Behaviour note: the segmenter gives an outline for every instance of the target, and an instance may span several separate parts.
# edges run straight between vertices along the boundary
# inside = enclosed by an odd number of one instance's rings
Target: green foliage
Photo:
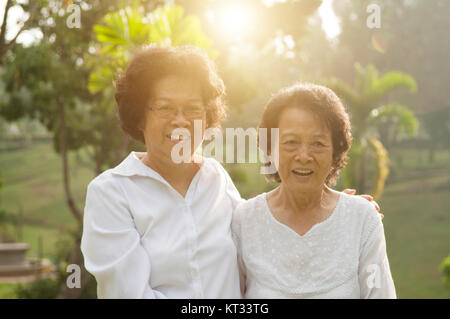
[[[91,59],[89,63],[94,66],[89,78],[89,90],[93,93],[97,93],[103,90],[112,88],[115,76],[117,72],[124,69],[134,51],[144,45],[153,44],[158,44],[176,46],[187,44],[192,44],[207,50],[212,57],[216,56],[217,52],[210,49],[212,42],[202,31],[199,20],[193,16],[184,16],[184,9],[180,6],[166,6],[158,8],[149,14],[145,14],[140,6],[134,6],[107,14],[100,23],[94,26],[94,30],[99,47],[98,54]],[[111,99],[111,95],[106,98]]]
[[[114,82],[118,73],[124,70],[131,57],[136,50],[144,45],[153,44],[164,44],[171,45],[194,44],[208,51],[213,57],[215,53],[210,47],[212,41],[205,36],[200,27],[199,21],[195,17],[183,15],[183,8],[178,6],[169,6],[159,7],[148,14],[136,1],[134,5],[110,12],[93,26],[94,34],[96,39],[95,46],[96,54],[86,56],[86,64],[90,69],[87,86],[91,94],[95,94],[96,103],[90,107],[87,120],[80,123],[92,129],[83,132],[87,132],[83,140],[93,146],[93,158],[97,168],[97,173],[101,172],[103,167],[115,166],[124,156],[123,152],[131,149],[136,150],[140,149],[138,144],[130,141],[117,126],[116,104],[114,98]]]
[[[16,234],[12,228],[12,226],[17,226],[18,222],[17,216],[8,212],[2,208],[2,197],[3,177],[0,171],[0,242],[14,242],[16,239]]]
[[[59,285],[60,281],[56,279],[43,279],[41,280],[37,280],[33,282],[24,284],[19,284],[16,288],[15,293],[18,299],[55,299],[59,291]]]
[[[432,148],[439,148],[450,149],[450,105],[439,110],[427,113],[421,116],[421,122],[425,128],[428,136],[427,140],[427,144]]]
[[[238,183],[247,183],[248,179],[248,177],[247,173],[245,169],[238,167],[234,167],[236,168],[232,168],[229,170],[229,174],[232,180],[235,184]]]
[[[443,281],[446,286],[450,289],[450,255],[443,260],[440,266],[440,270],[443,276]]]
[[[418,121],[411,110],[404,106],[396,103],[383,103],[387,96],[392,91],[399,88],[405,88],[412,92],[416,92],[417,84],[410,75],[396,71],[388,72],[380,77],[377,70],[372,64],[364,68],[359,64],[355,64],[356,76],[353,87],[341,80],[333,78],[324,83],[334,90],[343,100],[348,107],[352,120],[353,147],[349,154],[349,163],[342,175],[345,187],[357,188],[359,192],[366,192],[366,176],[368,156],[374,158],[375,165],[374,169],[375,173],[372,185],[372,194],[376,199],[381,195],[388,173],[388,154],[386,148],[377,137],[383,134],[382,124],[388,121],[395,124],[397,133],[405,133],[409,136],[413,136],[417,131]]]
[[[29,283],[23,284],[18,284],[15,288],[13,293],[15,298],[22,299],[55,299],[58,295],[61,284],[65,277],[60,277],[56,279],[39,279],[35,281]],[[80,296],[80,299],[97,299],[96,288],[97,290],[95,278],[90,278],[90,279],[84,288]]]
[[[370,124],[376,126],[378,122],[395,121],[397,126],[398,132],[405,133],[407,136],[412,137],[416,135],[419,124],[418,120],[410,109],[405,106],[398,104],[388,104],[372,111],[370,120]]]
[[[15,214],[12,214],[8,212],[1,208],[0,209],[0,242],[15,242],[17,239],[17,235],[15,227],[17,227],[17,218]]]

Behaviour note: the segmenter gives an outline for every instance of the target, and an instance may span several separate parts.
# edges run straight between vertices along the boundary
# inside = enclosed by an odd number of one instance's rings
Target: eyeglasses
[[[178,108],[173,106],[167,105],[165,106],[148,106],[148,109],[155,112],[157,115],[163,118],[169,119],[174,118],[177,116],[178,112]],[[181,108],[181,111],[185,117],[185,118],[190,119],[195,119],[200,118],[204,115],[205,111],[204,107],[198,106],[186,106],[188,107]]]

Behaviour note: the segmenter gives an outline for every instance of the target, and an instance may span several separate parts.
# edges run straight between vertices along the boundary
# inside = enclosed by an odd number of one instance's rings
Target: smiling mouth
[[[173,142],[179,142],[187,140],[187,137],[183,135],[179,135],[179,136],[169,134],[165,136]]]
[[[313,174],[313,171],[308,169],[296,169],[291,171],[296,175],[304,177],[309,176]]]

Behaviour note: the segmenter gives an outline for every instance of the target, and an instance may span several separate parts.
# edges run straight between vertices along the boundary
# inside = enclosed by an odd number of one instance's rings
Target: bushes
[[[450,289],[450,255],[443,260],[440,266],[440,270],[442,273],[444,277],[443,280],[445,285]]]
[[[74,237],[78,234],[73,230],[69,229],[61,236],[56,244],[56,252],[52,259],[55,263],[58,270],[58,274],[57,278],[51,279],[42,279],[29,283],[17,285],[14,292],[15,297],[21,299],[53,299],[57,297],[60,291],[61,287],[65,283],[67,273],[66,271],[70,257],[74,247]],[[81,287],[82,291],[80,299],[94,299],[98,297],[96,291],[97,287],[95,278],[90,275],[90,278],[84,287]]]
[[[246,183],[248,180],[248,176],[246,170],[242,168],[238,167],[234,168],[232,168],[228,171],[229,175],[234,183]]]
[[[58,295],[61,285],[63,279],[60,275],[57,279],[45,279],[37,280],[33,282],[24,284],[18,284],[15,288],[14,297],[20,299],[55,299]],[[95,278],[92,277],[87,283],[85,287],[83,287],[83,291],[79,299],[97,299],[96,287],[97,289]]]
[[[60,281],[56,279],[43,279],[41,280],[37,280],[31,283],[23,284],[19,284],[16,288],[15,294],[17,298],[22,299],[55,299],[59,291],[59,285]]]

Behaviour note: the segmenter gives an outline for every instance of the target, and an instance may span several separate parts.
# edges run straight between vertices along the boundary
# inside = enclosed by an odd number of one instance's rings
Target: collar
[[[153,178],[161,181],[165,183],[165,180],[154,170],[143,163],[141,161],[139,158],[145,155],[145,152],[136,152],[132,151],[119,165],[112,169],[111,173],[117,175],[130,177],[131,176],[143,176]]]
[[[145,164],[139,159],[147,153],[145,152],[136,152],[132,151],[121,163],[111,170],[111,173],[117,175],[129,177],[132,176],[140,176],[149,177],[160,181],[165,184],[168,184],[162,176],[154,170]],[[210,159],[202,156],[203,162],[202,166],[205,166],[206,162],[212,161]]]

